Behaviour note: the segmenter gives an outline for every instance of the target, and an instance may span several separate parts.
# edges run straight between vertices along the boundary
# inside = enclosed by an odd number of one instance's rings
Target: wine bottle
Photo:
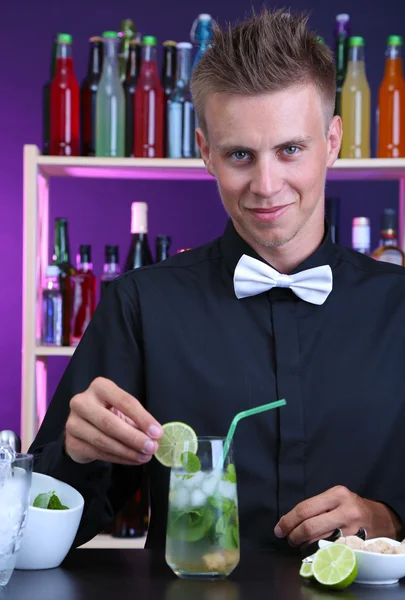
[[[152,254],[149,246],[148,235],[147,204],[143,202],[133,202],[131,208],[131,243],[125,263],[124,268],[124,272],[141,267],[153,264]]]

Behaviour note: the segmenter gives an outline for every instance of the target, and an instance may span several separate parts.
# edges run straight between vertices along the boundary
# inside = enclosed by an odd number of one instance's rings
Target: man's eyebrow
[[[223,153],[231,153],[237,151],[255,152],[255,149],[243,144],[231,143],[225,144],[218,144],[216,147],[217,151]],[[275,145],[272,149],[277,150],[290,146],[296,146],[305,145],[311,142],[314,139],[310,136],[306,136],[302,137],[292,138],[285,141]]]

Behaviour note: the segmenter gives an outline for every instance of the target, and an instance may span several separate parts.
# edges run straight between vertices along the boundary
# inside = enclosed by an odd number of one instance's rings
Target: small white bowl
[[[399,579],[405,577],[405,554],[397,554],[393,555],[370,552],[354,549],[357,558],[358,568],[358,572],[355,581],[356,583],[378,585],[387,585],[397,583]],[[393,546],[399,546],[401,542],[383,537],[368,540],[364,543],[367,545],[376,541],[380,540],[387,542]],[[332,543],[325,540],[320,540],[317,545],[321,548],[331,545]]]
[[[17,555],[16,569],[30,570],[41,569],[49,569],[58,567],[66,556],[71,547],[78,529],[84,506],[84,500],[81,494],[71,486],[50,476],[33,472],[32,477],[26,526],[23,533],[21,545]],[[53,510],[36,508],[31,505],[38,494],[50,492],[54,491],[64,505],[69,506],[68,510]]]

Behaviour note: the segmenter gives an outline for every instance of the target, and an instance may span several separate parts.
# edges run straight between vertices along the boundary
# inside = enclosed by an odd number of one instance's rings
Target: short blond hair
[[[335,65],[333,54],[327,46],[319,42],[317,35],[309,30],[307,26],[309,15],[303,13],[294,15],[284,9],[271,11],[265,7],[258,15],[253,11],[249,19],[234,26],[228,24],[224,29],[215,24],[212,45],[204,54],[193,71],[191,82],[191,89],[198,122],[203,132],[207,137],[207,127],[204,110],[208,95],[214,93],[227,93],[245,95],[255,95],[274,92],[300,85],[313,83],[320,92],[325,108],[326,129],[334,113],[336,89]]]

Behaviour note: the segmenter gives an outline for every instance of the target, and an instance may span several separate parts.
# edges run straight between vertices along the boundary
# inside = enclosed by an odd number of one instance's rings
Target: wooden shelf
[[[146,541],[146,537],[136,538],[115,538],[110,535],[100,534],[85,544],[79,547],[79,549],[143,549]]]
[[[74,347],[63,346],[59,347],[52,346],[46,347],[48,346],[37,346],[35,353],[37,357],[48,356],[67,356],[71,357],[73,355],[76,348]]]
[[[215,180],[207,173],[202,159],[147,159],[125,158],[73,157],[44,156],[38,155],[37,162],[39,172],[46,177],[110,178],[115,179],[196,180]],[[405,177],[405,159],[372,159],[338,159],[335,164],[328,172],[328,180],[332,181],[343,180],[399,180]]]

